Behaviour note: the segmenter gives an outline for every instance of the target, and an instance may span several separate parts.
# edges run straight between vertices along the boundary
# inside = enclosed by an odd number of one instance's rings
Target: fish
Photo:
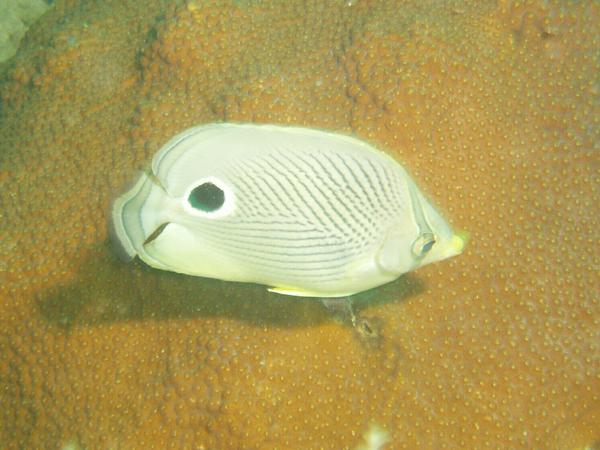
[[[153,268],[201,277],[266,285],[271,292],[294,296],[328,298],[347,297],[392,281],[409,271],[461,254],[466,240],[452,231],[447,222],[423,195],[402,165],[388,154],[353,136],[303,127],[242,123],[211,123],[190,128],[175,136],[154,155],[150,169],[141,173],[131,188],[114,200],[112,207],[112,236],[121,254],[128,260],[137,257]]]

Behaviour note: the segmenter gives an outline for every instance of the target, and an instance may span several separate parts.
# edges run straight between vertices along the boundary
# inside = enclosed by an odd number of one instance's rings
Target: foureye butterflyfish
[[[153,158],[151,170],[141,175],[131,189],[115,200],[112,212],[113,235],[128,258],[138,257],[152,267],[187,274],[224,280],[265,284],[272,291],[290,295],[319,297],[339,297],[351,295],[391,281],[411,270],[461,253],[464,243],[423,195],[401,165],[389,156],[361,140],[345,135],[305,128],[268,125],[220,123],[204,125],[189,129],[171,139]]]

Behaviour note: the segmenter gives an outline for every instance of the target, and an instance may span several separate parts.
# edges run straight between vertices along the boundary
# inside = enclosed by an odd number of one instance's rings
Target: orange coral
[[[600,441],[600,385],[598,248],[600,212],[598,142],[599,7],[595,2],[525,1],[400,2],[359,0],[334,2],[249,2],[193,1],[186,4],[126,2],[57,5],[28,35],[13,66],[5,68],[0,126],[1,282],[0,438],[3,448],[59,448],[70,443],[85,448],[354,448],[371,422],[390,432],[390,448],[584,448]],[[219,120],[289,123],[353,132],[396,155],[458,228],[468,230],[472,240],[462,256],[424,269],[357,298],[366,327],[355,330],[334,321],[317,302],[268,295],[262,287],[188,277],[120,263],[108,247],[106,223],[111,199],[165,141],[190,125]]]

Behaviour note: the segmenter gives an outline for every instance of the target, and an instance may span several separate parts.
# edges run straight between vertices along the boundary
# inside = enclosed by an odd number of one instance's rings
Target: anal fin
[[[267,290],[273,293],[291,296],[304,297],[332,298],[341,297],[346,297],[351,295],[355,292],[326,293],[324,292],[311,291],[293,287],[272,287]]]

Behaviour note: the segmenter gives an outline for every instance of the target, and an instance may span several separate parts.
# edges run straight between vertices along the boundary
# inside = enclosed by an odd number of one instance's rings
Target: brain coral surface
[[[71,448],[102,449],[237,448],[260,449],[357,448],[372,423],[389,434],[388,448],[425,449],[457,448],[590,449],[600,442],[599,173],[600,8],[598,2],[549,0],[499,1],[372,0],[306,1],[132,1],[78,2],[67,0],[58,3],[29,31],[15,60],[2,70],[0,90],[0,439],[3,449]],[[463,256],[421,269],[390,284],[358,296],[357,307],[370,329],[355,329],[333,318],[317,301],[277,297],[261,287],[183,276],[118,261],[108,243],[107,224],[110,202],[172,135],[188,127],[216,120],[303,125],[352,133],[379,146],[402,162],[457,229],[469,232],[470,241]]]

